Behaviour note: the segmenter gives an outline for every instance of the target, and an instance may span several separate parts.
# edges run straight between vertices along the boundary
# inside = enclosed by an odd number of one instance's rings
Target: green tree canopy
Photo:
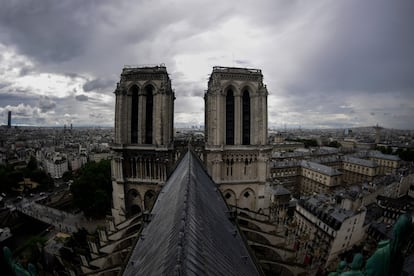
[[[330,147],[340,148],[341,146],[341,144],[337,141],[332,141],[327,145]]]
[[[304,144],[305,148],[313,147],[317,147],[318,145],[318,143],[316,139],[301,139],[298,138],[294,139],[286,139],[286,141],[302,142]]]
[[[81,169],[78,176],[74,180],[71,190],[74,198],[74,205],[84,212],[85,216],[95,218],[103,218],[110,209],[111,205],[112,191],[111,179],[110,160],[103,160],[98,163],[94,162],[87,163]]]
[[[397,153],[400,158],[405,161],[414,161],[414,149],[398,149],[396,153]]]
[[[33,181],[39,183],[40,187],[40,190],[45,190],[50,188],[54,186],[54,182],[50,175],[49,175],[44,171],[39,168],[38,165],[36,158],[32,155],[26,167],[23,172],[24,176],[25,177],[29,178]]]
[[[0,191],[3,192],[10,192],[13,187],[17,187],[18,182],[22,181],[24,176],[22,172],[20,171],[15,171],[12,166],[0,166]]]

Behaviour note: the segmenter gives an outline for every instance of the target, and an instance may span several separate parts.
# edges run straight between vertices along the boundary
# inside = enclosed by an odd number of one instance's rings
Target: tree
[[[17,188],[18,181],[19,182],[23,180],[23,172],[14,170],[12,166],[0,166],[0,191],[3,192],[10,192],[13,187]]]
[[[405,161],[414,161],[414,149],[398,149],[396,152],[401,159]]]
[[[300,142],[304,144],[305,148],[313,147],[317,147],[318,145],[318,143],[316,139],[301,139],[297,138],[295,139],[286,139],[286,141],[291,141]]]
[[[70,169],[69,171],[64,172],[62,178],[65,182],[70,181],[68,180],[73,180],[73,173]]]
[[[33,181],[39,183],[40,187],[41,190],[45,190],[53,187],[54,183],[54,182],[50,175],[46,173],[46,172],[39,169],[35,169],[37,170],[31,171],[25,175]]]
[[[386,146],[378,146],[375,148],[381,152],[381,153],[386,154],[392,154],[393,152],[392,148],[390,146],[384,147]]]
[[[80,171],[78,177],[76,177],[72,186],[71,185],[71,190],[74,200],[74,205],[84,212],[85,216],[95,218],[100,218],[104,217],[111,207],[112,189],[111,181],[110,160],[103,160],[98,163],[94,162],[87,163]]]
[[[24,177],[29,178],[33,181],[39,183],[39,189],[41,190],[45,190],[50,188],[53,187],[54,183],[53,179],[44,171],[39,168],[38,165],[37,161],[34,156],[31,156],[31,157],[26,167],[23,172],[24,176]]]
[[[36,158],[33,156],[31,156],[26,168],[27,171],[33,171],[39,168],[38,167],[38,166]]]
[[[327,145],[330,147],[340,148],[341,146],[341,144],[337,141],[332,141]]]

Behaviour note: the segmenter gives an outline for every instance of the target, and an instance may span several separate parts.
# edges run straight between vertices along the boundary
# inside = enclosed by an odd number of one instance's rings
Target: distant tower
[[[112,212],[115,222],[120,222],[130,216],[152,207],[157,193],[161,186],[167,180],[167,175],[173,164],[173,132],[174,94],[171,87],[171,83],[165,66],[150,67],[124,68],[119,82],[115,91],[116,98],[115,115],[115,141],[112,147],[113,153],[112,165],[113,207]]]
[[[344,131],[344,136],[348,136],[349,134],[349,130],[347,127]]]
[[[381,131],[383,128],[381,127],[377,124],[378,125],[374,126],[375,132],[375,143],[378,144],[380,143],[381,137],[380,139]]]
[[[11,128],[11,124],[12,112],[10,111],[8,111],[8,126],[7,124],[8,128]]]
[[[265,209],[268,205],[264,198],[265,188],[268,172],[268,162],[271,152],[271,148],[268,144],[267,137],[268,118],[267,113],[267,97],[268,93],[266,87],[263,83],[263,76],[261,70],[255,69],[220,67],[214,67],[208,83],[208,89],[205,95],[205,135],[206,141],[204,158],[208,171],[214,180],[220,187],[228,203],[239,207],[254,210]]]

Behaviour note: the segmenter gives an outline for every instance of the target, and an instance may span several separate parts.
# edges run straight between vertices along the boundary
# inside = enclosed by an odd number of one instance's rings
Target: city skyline
[[[139,64],[166,64],[176,94],[174,125],[204,125],[204,97],[208,78],[213,66],[230,66],[262,69],[268,92],[269,128],[348,128],[378,125],[388,128],[414,129],[412,118],[414,114],[414,37],[412,33],[414,3],[410,1],[320,1],[314,2],[275,1],[226,3],[207,1],[195,3],[191,1],[165,1],[155,4],[149,1],[136,3],[132,1],[74,1],[61,3],[49,2],[4,2],[0,14],[0,124],[6,124],[8,111],[12,111],[12,124],[45,126],[82,125],[114,126],[115,86],[124,65]]]

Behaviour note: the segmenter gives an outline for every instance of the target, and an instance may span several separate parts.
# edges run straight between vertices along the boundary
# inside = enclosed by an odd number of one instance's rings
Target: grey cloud
[[[90,112],[89,117],[94,118],[99,118],[103,115],[99,113],[97,114],[91,113]]]
[[[204,112],[204,102],[203,98],[199,97],[189,96],[183,96],[176,99],[175,110],[175,114],[181,113],[186,114],[190,117],[191,117],[195,116],[199,118],[196,119],[202,119]],[[197,114],[198,116],[194,115]]]
[[[6,92],[0,92],[0,107],[3,107],[8,105],[12,106],[16,106],[23,103],[34,106],[38,103],[38,97],[33,95],[27,94],[14,93],[9,91],[4,91]]]
[[[48,97],[42,97],[39,101],[39,107],[41,111],[42,112],[44,113],[54,109],[56,107],[56,103],[53,101]]]
[[[110,87],[115,87],[115,83],[117,83],[113,80],[103,79],[97,78],[99,79],[94,79],[85,83],[83,86],[83,90],[86,92],[92,91],[95,90],[102,90],[106,89]]]
[[[94,1],[90,1],[86,2],[78,0],[66,2],[56,2],[51,0],[38,2],[33,0],[20,2],[12,1],[2,1],[2,8],[0,12],[0,23],[4,34],[1,38],[9,43],[17,46],[22,53],[35,58],[40,61],[47,61],[60,62],[71,59],[73,56],[78,55],[83,51],[90,34],[90,27],[94,16],[90,15],[94,7]]]
[[[33,107],[25,104],[19,104],[18,106],[14,107],[10,107],[9,110],[12,111],[13,116],[22,117],[33,117],[33,114],[37,113]]]
[[[86,78],[82,75],[77,73],[71,72],[65,72],[61,74],[63,74],[63,75],[68,77],[72,79],[77,79],[77,78],[81,79],[85,79]]]
[[[414,71],[414,36],[411,28],[414,24],[412,13],[414,9],[414,1],[400,1],[396,3],[384,0],[376,1],[352,1],[338,2],[329,21],[316,23],[310,27],[308,37],[304,36],[308,43],[318,39],[315,43],[321,43],[315,51],[308,53],[307,62],[303,64],[302,69],[298,74],[302,77],[295,79],[295,86],[301,90],[309,89],[328,92],[334,90],[378,92],[406,91],[410,94],[414,83],[412,75]],[[324,37],[319,37],[320,32],[324,32]],[[307,46],[306,42],[303,46]]]
[[[203,97],[205,88],[203,87],[205,84],[195,82],[183,81],[177,80],[177,81],[173,83],[173,88],[175,91],[176,97]]]
[[[235,60],[234,62],[239,66],[246,67],[250,67],[251,62],[247,60]]]
[[[369,112],[395,114],[395,107],[379,101],[374,103],[367,101],[362,105],[352,105],[356,95],[378,96],[388,94],[392,97],[399,93],[399,101],[410,103],[414,86],[414,36],[411,28],[414,24],[412,13],[414,2],[405,0],[394,2],[383,0],[317,1],[313,2],[273,0],[257,3],[253,1],[241,1],[237,6],[229,2],[185,1],[175,6],[169,2],[155,3],[151,1],[136,2],[127,0],[115,1],[83,1],[79,0],[59,2],[30,0],[25,2],[3,1],[0,12],[0,41],[33,61],[37,72],[61,73],[71,78],[84,80],[83,91],[114,91],[123,64],[157,63],[164,62],[168,67],[176,94],[175,111],[179,113],[203,112],[204,103],[202,98],[211,68],[206,68],[205,79],[185,79],[187,73],[180,63],[180,55],[205,55],[207,64],[222,65],[231,53],[222,52],[228,46],[217,43],[209,33],[220,32],[223,23],[232,19],[238,19],[257,30],[256,37],[246,33],[246,45],[234,45],[236,54],[244,46],[251,47],[250,41],[257,41],[261,43],[233,60],[236,66],[258,67],[262,69],[270,94],[268,107],[279,111],[280,116],[289,112],[293,114],[325,114],[325,118],[321,116],[312,121],[304,115],[292,116],[291,121],[323,125],[333,125],[329,118],[330,114],[346,114],[372,121]],[[75,94],[82,92],[80,88],[65,100],[53,99],[59,111],[76,112],[95,107],[94,114],[100,113],[104,118],[113,118],[114,103],[102,104],[99,98]],[[30,97],[30,89],[22,88],[10,90],[4,86],[0,91],[0,105],[26,103],[37,107],[37,99]],[[22,64],[16,64],[22,75],[37,73]],[[272,96],[282,98],[282,107],[272,103]],[[400,106],[401,111],[414,116],[410,106]],[[77,101],[89,101],[85,104],[68,107]],[[391,126],[396,117],[389,116],[387,123]],[[84,112],[83,117],[90,121],[88,112]],[[409,127],[414,127],[409,119],[405,124]],[[400,114],[398,119],[407,118]]]
[[[19,75],[21,76],[25,76],[33,72],[33,67],[29,66],[23,66],[19,68]]]
[[[1,83],[0,84],[0,90],[7,87],[11,85],[13,83],[7,82],[3,82]]]
[[[78,95],[74,97],[76,98],[75,99],[79,101],[88,101],[88,96],[84,95]]]

